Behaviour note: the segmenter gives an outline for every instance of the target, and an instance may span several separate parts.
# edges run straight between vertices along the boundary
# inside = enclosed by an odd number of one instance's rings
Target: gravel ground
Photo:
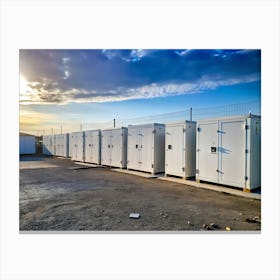
[[[91,168],[73,169],[74,163],[69,159],[63,159],[48,157],[25,156],[20,158],[20,218],[19,225],[21,231],[154,231],[225,231],[227,226],[233,231],[261,231],[261,201],[208,190],[201,189],[181,184],[155,179],[148,179],[112,171],[108,168]],[[133,219],[129,218],[130,213],[140,213],[140,219]]]

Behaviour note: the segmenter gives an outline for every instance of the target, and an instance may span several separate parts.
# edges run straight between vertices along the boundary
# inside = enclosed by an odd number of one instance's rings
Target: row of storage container
[[[196,122],[188,121],[164,124],[158,124],[134,125],[115,129],[75,132],[71,134],[49,135],[43,137],[43,143],[44,153],[58,156],[71,157],[72,160],[149,172],[153,174],[165,172],[166,175],[175,175],[183,178],[194,177],[199,180],[223,184],[250,190],[259,187],[261,183],[261,130],[261,120],[259,116],[248,115],[204,120]]]

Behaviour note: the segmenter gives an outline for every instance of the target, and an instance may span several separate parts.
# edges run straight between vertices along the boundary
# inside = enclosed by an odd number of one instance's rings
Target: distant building
[[[36,139],[37,137],[33,135],[21,132],[19,134],[19,141],[20,155],[29,154],[35,154],[36,152]]]

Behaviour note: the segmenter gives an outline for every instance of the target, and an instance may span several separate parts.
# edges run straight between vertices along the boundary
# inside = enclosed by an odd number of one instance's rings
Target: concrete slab
[[[68,157],[56,156],[55,155],[56,158],[61,159],[70,159]]]
[[[59,167],[59,166],[49,163],[41,161],[22,161],[24,162],[20,162],[19,170],[20,168],[20,170],[27,169],[33,169],[46,168],[50,168]]]
[[[251,193],[243,192],[243,190],[238,189],[234,189],[228,188],[224,186],[219,186],[208,183],[199,183],[194,181],[181,179],[181,178],[172,177],[164,176],[159,176],[158,179],[174,182],[204,189],[213,190],[219,192],[221,192],[239,196],[261,200],[261,194],[257,193]]]
[[[74,164],[84,166],[86,166],[94,168],[104,168],[104,166],[90,163],[76,162],[74,162]]]
[[[119,173],[124,173],[128,174],[142,177],[150,179],[156,178],[159,176],[155,175],[151,175],[153,174],[138,171],[123,169],[111,169],[112,171],[121,172]]]

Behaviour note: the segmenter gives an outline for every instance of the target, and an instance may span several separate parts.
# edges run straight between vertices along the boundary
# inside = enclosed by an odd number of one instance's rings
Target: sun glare
[[[28,92],[30,89],[28,86],[28,83],[26,79],[22,76],[20,76],[20,94],[24,94]]]

